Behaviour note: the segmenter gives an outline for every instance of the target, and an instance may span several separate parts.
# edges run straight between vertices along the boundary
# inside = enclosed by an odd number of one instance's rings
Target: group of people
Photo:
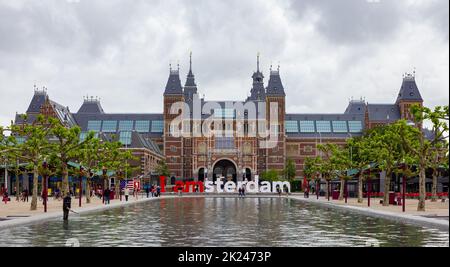
[[[160,197],[161,193],[161,187],[158,185],[152,184],[154,185],[148,186],[146,186],[146,194],[147,198],[149,198],[151,194],[151,197]]]

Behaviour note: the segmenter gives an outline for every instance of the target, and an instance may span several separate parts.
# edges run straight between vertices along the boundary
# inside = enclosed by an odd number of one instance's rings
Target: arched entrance
[[[215,182],[218,177],[225,177],[225,182],[228,181],[233,181],[237,184],[237,170],[235,165],[232,161],[228,160],[220,160],[214,165],[213,172],[213,182],[214,180]]]
[[[198,181],[204,182],[205,178],[205,168],[200,168],[198,172]]]
[[[247,181],[252,181],[252,177],[251,170],[250,168],[246,168],[245,171],[245,179],[249,180]]]

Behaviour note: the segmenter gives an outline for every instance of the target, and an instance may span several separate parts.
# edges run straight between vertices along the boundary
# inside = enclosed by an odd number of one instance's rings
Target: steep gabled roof
[[[270,78],[268,83],[267,90],[266,94],[269,96],[286,96],[279,72],[279,69],[276,71],[271,70]]]
[[[415,80],[415,76],[410,74],[408,74],[403,78],[403,82],[396,102],[397,104],[401,101],[412,101],[423,102],[423,99],[418,88]]]
[[[181,81],[179,75],[179,70],[170,70],[170,74],[166,85],[164,95],[183,95],[183,89],[181,83]]]
[[[34,95],[26,112],[27,113],[39,113],[42,106],[45,102],[47,97],[47,94],[45,90],[39,91],[41,90],[35,90]]]
[[[104,112],[99,100],[91,98],[91,99],[86,98],[77,113],[94,113],[103,114]]]
[[[345,114],[365,114],[366,110],[366,104],[364,100],[351,100],[348,106],[345,111]]]

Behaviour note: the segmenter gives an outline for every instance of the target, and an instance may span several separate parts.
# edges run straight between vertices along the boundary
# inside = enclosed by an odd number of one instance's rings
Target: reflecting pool
[[[414,226],[310,204],[292,199],[278,198],[176,198],[158,200],[105,211],[77,216],[71,215],[69,223],[65,224],[61,219],[0,230],[0,242],[2,246],[62,246],[77,244],[84,246],[289,246],[448,246],[449,236],[447,232],[434,229]]]

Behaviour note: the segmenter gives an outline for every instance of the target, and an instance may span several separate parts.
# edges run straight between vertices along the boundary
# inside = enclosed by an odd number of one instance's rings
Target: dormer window
[[[410,96],[414,96],[414,93],[412,92],[411,91]]]

